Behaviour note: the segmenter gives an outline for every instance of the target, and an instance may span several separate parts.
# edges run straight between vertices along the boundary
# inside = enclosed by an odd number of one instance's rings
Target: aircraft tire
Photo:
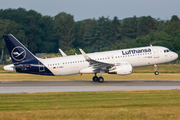
[[[103,77],[99,77],[99,81],[100,83],[104,82],[104,78]]]
[[[160,73],[157,71],[155,71],[155,75],[158,75]]]
[[[94,76],[93,79],[94,82],[97,82],[98,81],[98,77],[96,76]]]

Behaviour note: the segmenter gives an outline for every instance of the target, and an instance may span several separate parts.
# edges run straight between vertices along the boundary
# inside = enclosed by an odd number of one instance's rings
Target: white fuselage
[[[103,62],[108,63],[114,63],[116,64],[124,62],[129,63],[133,66],[131,67],[138,67],[152,65],[166,63],[174,60],[177,59],[178,55],[174,52],[168,50],[168,48],[156,46],[144,47],[128,49],[117,50],[113,51],[101,52],[87,54],[90,58],[94,60]],[[44,65],[46,67],[55,75],[63,75],[82,74],[79,72],[83,69],[87,68],[89,65],[89,64],[82,55],[72,55],[74,56],[59,57],[55,58],[39,59]],[[42,72],[44,68],[40,68],[40,69]]]

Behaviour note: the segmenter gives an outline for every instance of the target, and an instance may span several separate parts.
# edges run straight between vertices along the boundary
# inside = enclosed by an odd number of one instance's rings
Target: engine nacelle
[[[132,74],[133,68],[131,64],[123,64],[125,65],[117,66],[116,67],[114,70],[110,70],[109,73],[110,74],[124,75],[127,75]]]

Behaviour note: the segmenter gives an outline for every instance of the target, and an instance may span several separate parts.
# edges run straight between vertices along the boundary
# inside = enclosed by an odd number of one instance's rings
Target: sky
[[[136,17],[147,16],[149,15],[154,18],[161,18],[159,19],[164,20],[171,19],[172,14],[173,15],[177,15],[180,19],[180,0],[0,0],[0,9],[6,9],[11,8],[16,9],[20,7],[29,10],[31,9],[36,11],[42,14],[43,15],[49,15],[53,17],[54,16],[61,12],[65,12],[74,16],[74,21],[78,21],[86,19],[93,19],[93,18],[97,19],[102,16],[111,18],[112,19],[116,16],[121,20],[128,17],[132,17],[135,15]]]

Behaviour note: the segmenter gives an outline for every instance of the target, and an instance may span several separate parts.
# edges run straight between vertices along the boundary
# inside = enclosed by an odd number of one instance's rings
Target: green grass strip
[[[0,94],[0,119],[4,120],[6,119],[10,120],[19,119],[27,119],[25,120],[36,119],[41,120],[45,119],[49,120],[54,119],[120,119],[145,120],[143,119],[152,120],[162,120],[166,119],[171,120],[177,119],[176,120],[180,119],[180,90],[166,90],[164,91],[118,91],[96,92],[72,92],[50,93],[39,93],[17,94]]]

